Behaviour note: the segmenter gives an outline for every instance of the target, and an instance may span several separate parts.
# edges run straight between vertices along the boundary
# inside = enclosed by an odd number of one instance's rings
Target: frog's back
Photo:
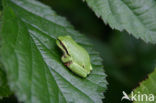
[[[82,65],[89,68],[90,66],[90,58],[86,50],[80,46],[69,36],[68,35],[66,39],[63,40],[65,41],[63,41],[67,49],[68,47],[68,50],[66,50],[70,53],[68,54],[71,55],[72,59],[81,65]]]

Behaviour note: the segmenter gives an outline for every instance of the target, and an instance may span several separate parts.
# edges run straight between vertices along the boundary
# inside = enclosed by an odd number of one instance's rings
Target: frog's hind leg
[[[88,73],[87,72],[86,70],[79,65],[75,63],[70,63],[68,66],[70,69],[72,71],[76,74],[84,78],[86,77]]]

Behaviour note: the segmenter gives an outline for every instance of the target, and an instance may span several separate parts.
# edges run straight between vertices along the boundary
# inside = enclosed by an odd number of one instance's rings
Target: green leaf
[[[137,93],[142,94],[146,94],[148,96],[151,94],[155,96],[155,98],[154,96],[155,100],[153,102],[149,101],[146,101],[146,98],[142,98],[145,100],[140,102],[138,101],[133,102],[136,103],[156,103],[156,100],[155,102],[156,98],[156,68],[155,71],[151,73],[148,77],[149,78],[140,83],[140,86],[138,87],[134,90],[134,94],[139,94]],[[149,98],[147,99],[149,100]]]
[[[3,99],[3,97],[7,97],[11,95],[13,93],[9,90],[11,89],[9,88],[7,80],[6,75],[3,69],[2,70],[2,65],[0,62],[0,99]],[[0,13],[0,34],[1,32],[1,26],[2,22],[1,17],[1,10]],[[0,4],[1,2],[1,0],[0,0]],[[1,45],[1,44],[0,43],[0,45]]]
[[[2,10],[2,0],[0,0],[0,10]]]
[[[12,92],[11,92],[9,87],[8,84],[5,72],[3,71],[1,67],[0,68],[0,99],[3,99],[1,98],[10,96]],[[1,66],[1,65],[0,64],[0,66]]]
[[[111,27],[121,31],[121,30],[125,30],[131,34],[133,34],[136,38],[140,38],[144,40],[146,42],[156,43],[156,5],[155,7],[156,1],[154,0],[83,0],[86,1],[90,8],[95,12],[98,17],[101,17],[106,24],[108,23]]]
[[[87,39],[81,34],[73,29],[73,27],[63,18],[59,16],[52,10],[48,7],[36,1],[32,0],[3,0],[3,10],[4,17],[3,15],[2,41],[2,50],[1,48],[2,61],[6,69],[8,76],[10,86],[12,91],[14,91],[19,100],[28,103],[96,103],[100,103],[103,101],[100,99],[104,98],[103,93],[106,89],[107,82],[106,79],[106,75],[104,72],[102,64],[102,60]],[[79,77],[72,73],[69,69],[65,67],[61,61],[61,52],[56,45],[56,38],[61,35],[68,35],[72,36],[74,40],[87,49],[91,57],[91,61],[94,69],[88,77],[84,79]]]

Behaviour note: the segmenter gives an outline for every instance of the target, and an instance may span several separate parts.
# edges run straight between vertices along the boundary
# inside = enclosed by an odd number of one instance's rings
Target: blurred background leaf
[[[113,29],[116,29],[121,31],[125,30],[134,36],[134,37],[143,39],[145,42],[156,43],[156,11],[156,5],[155,7],[156,1],[154,0],[97,0],[83,0],[86,1],[89,7],[94,11],[97,16],[97,17],[101,17],[105,23],[110,25]]]
[[[133,90],[135,94],[139,94],[138,93],[142,94],[146,94],[148,97],[149,98],[145,98],[145,97],[141,99],[145,100],[140,102],[141,101],[136,101],[133,103],[156,103],[155,100],[156,100],[155,96],[156,98],[156,68],[152,73],[147,76],[149,77],[145,79],[147,80],[142,81],[139,86],[138,88],[137,86],[137,88]],[[150,98],[150,102],[149,100]]]

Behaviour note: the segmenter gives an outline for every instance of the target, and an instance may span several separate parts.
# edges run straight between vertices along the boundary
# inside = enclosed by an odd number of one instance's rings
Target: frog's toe
[[[62,58],[61,58],[64,63],[69,62],[71,61],[71,57],[67,57],[63,55]]]
[[[93,70],[92,66],[90,64],[90,70]]]

